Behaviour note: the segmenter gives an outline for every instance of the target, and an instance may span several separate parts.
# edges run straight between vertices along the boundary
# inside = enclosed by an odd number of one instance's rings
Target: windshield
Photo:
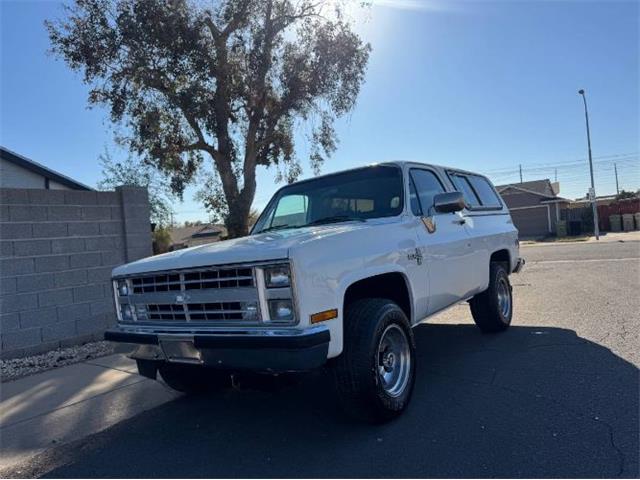
[[[346,172],[306,181],[283,188],[277,193],[259,219],[253,230],[254,234],[270,230],[289,228],[299,228],[305,226],[346,221],[363,221],[367,219],[400,215],[403,208],[403,185],[401,168],[394,166],[374,166]]]

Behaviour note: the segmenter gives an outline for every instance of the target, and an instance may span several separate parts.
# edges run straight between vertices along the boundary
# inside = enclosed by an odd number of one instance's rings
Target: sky
[[[336,123],[340,143],[334,155],[323,165],[322,174],[387,160],[412,160],[458,167],[487,174],[497,184],[517,182],[521,165],[524,181],[545,178],[560,181],[560,195],[570,198],[583,197],[589,186],[584,108],[578,89],[585,88],[588,102],[597,195],[616,193],[614,162],[618,167],[619,189],[636,190],[640,187],[640,2],[558,0],[527,1],[375,0],[367,12],[356,11],[356,29],[373,48],[364,84],[354,110]],[[62,17],[61,3],[54,1],[0,0],[0,144],[92,187],[102,178],[98,157],[107,147],[114,158],[126,158],[127,154],[113,143],[114,130],[103,108],[87,109],[87,86],[64,63],[47,53],[49,43],[43,21]],[[260,167],[254,208],[263,208],[279,185],[274,182],[275,171]],[[207,219],[208,215],[188,190],[184,202],[175,204],[176,221]],[[303,140],[298,145],[301,159],[307,151]],[[312,174],[305,161],[304,178]]]

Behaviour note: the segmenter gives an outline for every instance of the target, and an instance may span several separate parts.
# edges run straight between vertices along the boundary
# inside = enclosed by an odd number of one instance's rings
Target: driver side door
[[[411,211],[420,220],[416,225],[416,232],[418,243],[424,259],[422,266],[426,271],[427,284],[423,287],[428,290],[428,302],[427,311],[429,315],[445,308],[467,297],[473,288],[468,268],[471,251],[471,239],[465,228],[465,219],[462,212],[446,213],[436,213],[433,207],[435,194],[446,192],[444,184],[435,170],[424,168],[410,168],[410,177]]]

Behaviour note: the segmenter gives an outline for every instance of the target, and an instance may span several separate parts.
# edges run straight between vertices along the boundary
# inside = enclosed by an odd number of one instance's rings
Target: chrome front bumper
[[[321,366],[326,362],[330,338],[329,330],[324,326],[318,326],[306,329],[296,329],[292,328],[274,329],[223,330],[217,329],[194,331],[167,330],[160,327],[153,328],[122,325],[105,333],[105,339],[114,342],[130,344],[134,347],[130,356],[135,359],[163,362],[200,364],[216,368],[236,370],[273,371],[299,371],[308,370]]]

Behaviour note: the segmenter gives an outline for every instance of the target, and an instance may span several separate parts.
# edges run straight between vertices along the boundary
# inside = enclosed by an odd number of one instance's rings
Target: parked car
[[[519,256],[518,235],[506,206],[486,177],[457,169],[407,162],[392,162],[349,170],[287,185],[274,195],[248,236],[146,258],[116,268],[112,274],[119,326],[105,333],[108,340],[136,345],[133,354],[141,374],[155,379],[158,371],[166,383],[177,390],[191,392],[228,386],[232,375],[247,371],[271,374],[306,371],[325,365],[332,371],[339,396],[347,409],[368,420],[383,421],[399,415],[409,404],[416,374],[415,344],[412,328],[432,315],[462,301],[469,301],[473,318],[482,332],[491,333],[508,329],[513,315],[512,290],[508,275],[519,271],[524,262]]]

